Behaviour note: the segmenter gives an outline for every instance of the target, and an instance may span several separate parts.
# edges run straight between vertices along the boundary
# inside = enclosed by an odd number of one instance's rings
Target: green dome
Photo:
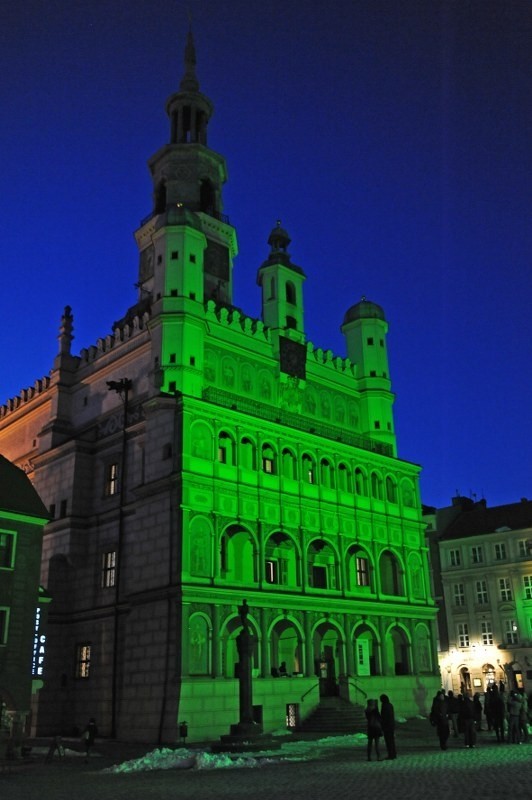
[[[345,314],[343,324],[344,325],[360,319],[379,319],[385,321],[385,316],[383,308],[377,304],[363,298],[362,300],[349,308]]]

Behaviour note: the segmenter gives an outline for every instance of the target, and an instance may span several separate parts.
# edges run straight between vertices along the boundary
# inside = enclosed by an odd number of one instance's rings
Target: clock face
[[[227,248],[221,244],[213,241],[209,241],[204,256],[204,269],[206,273],[210,275],[225,281],[229,281],[229,258]]]
[[[140,279],[141,283],[153,276],[154,270],[154,250],[153,246],[151,246],[142,251],[140,258]]]
[[[280,337],[280,365],[281,371],[293,376],[304,380],[306,376],[306,356],[307,350],[305,345],[284,337]]]

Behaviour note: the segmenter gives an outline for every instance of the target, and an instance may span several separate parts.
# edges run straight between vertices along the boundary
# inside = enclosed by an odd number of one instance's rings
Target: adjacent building
[[[524,499],[519,502],[489,508],[485,500],[476,502],[469,498],[455,497],[449,508],[427,510],[428,536],[430,542],[435,595],[440,607],[439,621],[440,641],[439,659],[444,687],[453,691],[482,692],[491,684],[503,682],[509,688],[525,688],[528,694],[532,689],[532,502]]]
[[[46,646],[45,621],[45,607],[49,599],[39,586],[43,529],[48,517],[46,509],[25,473],[0,455],[0,720],[0,739],[8,737],[15,740],[27,730],[30,721],[32,694],[42,686]]]
[[[60,325],[59,351],[49,375],[0,408],[0,451],[24,467],[47,504],[51,519],[45,530],[42,581],[51,593],[46,678],[36,712],[37,732],[69,732],[94,715],[102,734],[157,741],[176,739],[179,722],[187,721],[189,741],[225,734],[238,719],[238,660],[236,638],[242,627],[238,607],[247,599],[249,626],[254,636],[253,672],[254,714],[265,730],[295,724],[329,693],[358,704],[386,690],[402,715],[424,712],[439,683],[436,649],[436,608],[430,592],[428,562],[418,484],[419,467],[398,457],[387,351],[388,325],[382,307],[365,299],[349,307],[341,323],[347,356],[315,347],[305,335],[304,270],[291,260],[289,235],[279,222],[271,231],[257,278],[262,296],[262,319],[254,319],[233,304],[233,267],[238,237],[223,208],[222,192],[227,173],[225,159],[207,144],[212,103],[200,90],[196,74],[194,44],[189,33],[182,84],[168,100],[169,140],[148,161],[153,183],[153,208],[135,233],[139,251],[138,300],[95,345],[72,354],[73,313],[67,306]]]

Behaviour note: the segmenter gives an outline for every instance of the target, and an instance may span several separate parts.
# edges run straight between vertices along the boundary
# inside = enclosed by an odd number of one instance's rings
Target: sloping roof
[[[443,540],[494,533],[502,528],[517,530],[532,528],[532,501],[522,500],[521,502],[488,508],[484,503],[478,503],[470,510],[465,511],[458,515],[456,519],[450,523],[448,527],[439,538]]]
[[[0,516],[2,510],[42,518],[48,518],[49,514],[40,497],[25,473],[0,454]]]

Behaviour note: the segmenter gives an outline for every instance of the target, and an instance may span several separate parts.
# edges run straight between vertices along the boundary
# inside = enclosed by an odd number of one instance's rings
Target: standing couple
[[[368,761],[372,761],[372,751],[374,743],[377,760],[380,761],[379,739],[383,735],[387,751],[387,759],[392,760],[397,757],[395,742],[395,724],[394,709],[387,695],[383,694],[380,696],[381,706],[380,713],[376,699],[368,699],[365,712],[367,723],[367,735],[368,739],[367,750],[367,757]]]

